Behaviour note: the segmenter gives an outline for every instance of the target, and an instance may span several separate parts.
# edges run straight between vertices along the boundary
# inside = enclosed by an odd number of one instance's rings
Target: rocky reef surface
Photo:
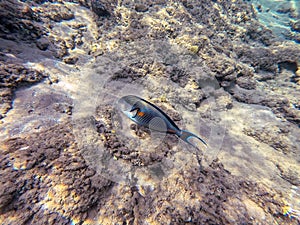
[[[300,131],[300,61],[299,30],[297,26],[297,9],[288,11],[294,18],[290,26],[294,41],[284,40],[261,22],[258,15],[265,7],[245,1],[167,1],[163,0],[141,1],[103,1],[89,0],[67,1],[23,1],[9,0],[0,2],[0,175],[0,224],[299,224],[300,218]],[[208,148],[197,151],[171,135],[157,136],[150,131],[136,126],[121,116],[116,109],[120,96],[134,94],[153,102],[165,111],[180,127],[201,135],[208,143]]]

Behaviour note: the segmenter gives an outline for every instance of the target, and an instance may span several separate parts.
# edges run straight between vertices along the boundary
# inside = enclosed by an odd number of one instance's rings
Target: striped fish
[[[193,137],[198,139],[205,145],[207,145],[205,141],[199,137],[192,133],[188,131],[179,129],[178,127],[171,118],[155,105],[139,97],[132,95],[128,95],[123,97],[119,100],[119,103],[127,106],[125,109],[124,106],[121,110],[126,116],[139,125],[149,128],[151,130],[159,132],[177,135],[179,138],[198,149],[193,143],[189,142],[189,139]]]

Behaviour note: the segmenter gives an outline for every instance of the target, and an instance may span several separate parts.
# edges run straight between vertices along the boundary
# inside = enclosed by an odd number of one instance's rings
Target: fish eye
[[[136,117],[137,113],[138,115],[139,110],[137,107],[136,109],[132,109],[130,112],[130,116],[133,118]]]

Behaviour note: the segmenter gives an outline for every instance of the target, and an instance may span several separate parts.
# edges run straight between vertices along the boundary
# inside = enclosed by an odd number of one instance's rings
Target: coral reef
[[[8,111],[12,107],[13,91],[18,88],[22,86],[28,85],[39,82],[48,76],[45,74],[39,71],[29,68],[24,67],[22,64],[2,64],[4,65],[0,65],[0,74],[1,72],[0,79],[0,89],[1,101],[0,105],[1,109],[0,114],[0,118],[3,118]]]
[[[97,1],[91,0],[61,1],[22,1],[11,0],[0,2],[0,172],[0,224],[288,224],[300,224],[299,181],[300,71],[299,23],[298,8],[291,2],[277,5],[275,12],[292,18],[288,23],[290,31],[285,40],[277,36],[277,31],[267,28],[261,21],[261,15],[267,13],[266,6],[241,0],[227,1],[167,1],[163,0],[141,1]],[[147,99],[162,108],[180,128],[190,130],[204,137],[209,145],[208,149],[195,150],[185,145],[172,135],[166,135],[159,145],[153,143],[151,131],[137,126],[119,117],[115,107],[119,97],[126,94],[135,94]],[[105,164],[108,158],[112,164]]]

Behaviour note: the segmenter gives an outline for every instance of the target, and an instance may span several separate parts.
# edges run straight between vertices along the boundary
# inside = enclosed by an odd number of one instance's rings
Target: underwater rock
[[[297,84],[300,84],[300,66],[299,66],[296,71],[295,74],[296,78],[295,76],[295,80],[299,83]]]
[[[32,69],[27,68],[20,64],[1,64],[0,67],[1,74],[0,87],[4,87],[15,88],[21,85],[21,84],[30,83],[35,83],[40,81],[48,76],[48,75],[39,71]]]
[[[0,95],[1,99],[0,104],[0,119],[2,119],[8,111],[10,108],[11,110],[12,105],[13,93],[11,88],[5,88],[1,87],[0,90]]]
[[[209,167],[201,171],[193,169],[178,173],[176,177],[171,177],[167,180],[163,180],[158,187],[154,187],[140,186],[130,187],[123,185],[114,185],[111,189],[111,195],[107,197],[106,202],[99,201],[95,209],[105,216],[97,217],[99,222],[109,221],[113,223],[136,221],[139,225],[146,221],[150,223],[171,224],[180,224],[184,223],[199,224],[242,224],[246,222],[250,223],[254,222],[257,223],[262,221],[267,224],[272,223],[273,219],[272,214],[280,211],[285,203],[278,201],[278,195],[271,190],[266,189],[265,187],[252,182],[235,180],[223,166],[217,162],[213,162]],[[262,213],[263,217],[254,217],[255,213],[249,209],[248,201],[252,202],[251,206],[257,211]],[[278,220],[283,222],[287,220],[279,214]],[[269,210],[259,210],[262,204]],[[114,208],[115,204],[119,206],[117,212]]]
[[[238,77],[236,81],[236,82],[241,88],[248,89],[248,90],[255,89],[256,85],[256,81],[253,78],[241,76],[242,77]]]
[[[221,111],[226,111],[232,108],[233,106],[233,99],[231,95],[227,92],[221,88],[215,92],[216,102],[216,106],[214,110]]]
[[[297,150],[296,151],[297,147],[293,144],[293,141],[289,139],[289,130],[285,131],[284,128],[282,129],[273,127],[271,128],[266,127],[262,129],[258,129],[254,127],[253,128],[245,129],[244,131],[246,135],[254,137],[257,140],[265,143],[272,147],[276,150],[284,153],[285,154],[296,154]]]
[[[78,0],[78,3],[83,6],[87,8],[90,8],[90,0]]]
[[[74,57],[71,56],[69,57],[68,57],[63,58],[63,61],[67,64],[76,64],[77,60],[78,62],[78,57],[72,56]]]
[[[273,73],[276,73],[278,69],[275,59],[274,54],[269,48],[258,48],[252,49],[239,47],[241,48],[237,49],[238,55],[241,61],[244,63],[250,64],[255,70],[257,72],[260,70],[269,71]]]
[[[297,44],[288,44],[287,45],[275,46],[268,48],[255,47],[250,49],[249,48],[245,48],[241,46],[237,47],[236,50],[238,56],[240,60],[244,63],[250,64],[254,68],[256,72],[260,72],[260,70],[266,71],[275,74],[278,72],[278,68],[279,64],[288,62],[290,64],[297,64],[300,56],[300,50]]]
[[[272,31],[268,29],[257,21],[252,21],[254,22],[246,26],[247,30],[246,34],[244,38],[249,41],[253,40],[257,42],[261,43],[266,46],[270,46],[271,45],[276,41],[276,37],[272,32]]]
[[[49,29],[53,28],[53,24],[49,18],[53,16],[54,21],[57,20],[69,19],[73,18],[71,13],[70,15],[68,9],[64,8],[64,4],[55,4],[51,3],[37,4],[33,1],[29,2],[23,2],[13,0],[9,1],[5,1],[0,3],[0,15],[1,19],[0,32],[0,37],[7,40],[17,41],[20,49],[15,49],[17,48],[9,49],[10,53],[18,55],[19,53],[25,54],[21,49],[23,49],[23,45],[30,45],[35,43],[38,49],[45,51],[49,50],[52,52],[59,52],[59,42],[58,44],[49,36]],[[60,7],[62,11],[58,10],[51,12],[51,7],[55,8]],[[34,48],[32,45],[30,48]]]
[[[300,124],[300,115],[299,110],[290,107],[290,103],[288,99],[284,96],[274,94],[270,94],[266,92],[264,92],[260,90],[249,90],[242,88],[241,89],[239,86],[235,86],[229,89],[229,93],[238,101],[250,104],[257,104],[265,106],[270,107],[275,114],[279,117],[283,116],[284,117],[288,120],[296,124]]]
[[[49,220],[53,211],[57,212],[54,220],[60,221],[66,224],[66,220],[69,222],[71,217],[75,218],[79,217],[82,221],[85,217],[85,212],[95,204],[101,195],[102,190],[109,186],[110,182],[99,177],[92,171],[87,168],[83,160],[79,155],[72,135],[72,131],[70,123],[66,123],[51,127],[39,133],[32,134],[21,138],[14,138],[6,140],[0,144],[5,146],[0,157],[1,173],[3,178],[0,183],[1,189],[0,197],[1,201],[0,209],[1,215],[5,215],[10,216],[16,209],[21,212],[12,220],[19,224],[29,220],[35,224],[41,224]],[[42,203],[49,206],[44,209],[37,205]],[[2,222],[6,223],[7,219],[0,217]],[[39,216],[46,215],[47,219]],[[27,205],[31,205],[30,210]],[[31,215],[36,215],[33,219]],[[50,196],[57,196],[53,198]]]
[[[97,0],[91,0],[91,4],[92,10],[94,13],[100,17],[106,17],[110,16],[110,14],[101,1]]]
[[[283,3],[282,3],[277,6],[277,10],[276,11],[280,13],[290,13],[296,10],[295,9],[293,6],[292,2],[285,2]]]
[[[52,38],[51,36],[49,39],[57,48],[55,52],[54,51],[54,56],[57,58],[61,59],[65,56],[68,55],[68,48],[66,46],[66,42],[62,39],[57,39],[57,40]]]
[[[281,165],[277,165],[278,170],[279,168],[280,174],[285,180],[286,180],[293,185],[298,186],[300,185],[300,175],[296,167],[292,166],[289,165],[289,166],[282,164]]]
[[[39,49],[43,51],[47,50],[49,45],[50,45],[49,40],[47,38],[43,37],[39,39],[38,39],[36,44]]]
[[[144,12],[148,11],[148,6],[144,4],[136,4],[135,6],[135,10],[138,12]]]
[[[138,67],[126,67],[122,68],[118,71],[115,72],[111,78],[113,80],[121,80],[133,81],[142,77],[143,75],[139,69],[140,67],[138,64]]]
[[[41,81],[47,77],[48,77],[48,74],[32,69],[24,67],[22,64],[1,64],[0,67],[0,94],[1,98],[0,105],[0,116],[1,118],[5,117],[5,115],[12,106],[13,97],[15,89],[23,85],[27,85],[36,83]]]
[[[43,7],[41,10],[41,15],[44,15],[42,16],[47,17],[52,20],[56,22],[60,22],[64,20],[69,20],[74,19],[74,15],[71,11],[65,4],[61,3],[54,4],[45,2],[43,5]]]
[[[297,20],[299,21],[293,22],[291,23],[291,27],[292,31],[300,32],[300,20]]]
[[[177,2],[157,0],[139,4],[133,1],[119,1],[120,6],[111,9],[116,1],[105,2],[84,0],[72,1],[1,1],[1,16],[0,34],[2,38],[13,40],[22,47],[25,41],[44,54],[28,60],[18,48],[16,52],[2,44],[0,57],[3,62],[1,69],[1,114],[5,114],[11,105],[15,93],[14,109],[1,122],[1,135],[6,134],[6,138],[0,140],[1,151],[0,158],[1,177],[0,186],[0,224],[141,224],[145,223],[170,224],[298,224],[298,219],[283,214],[288,190],[281,183],[299,185],[299,167],[296,162],[289,170],[289,161],[299,159],[298,143],[294,140],[298,130],[292,131],[289,127],[300,122],[299,107],[296,91],[292,76],[297,76],[298,72],[282,74],[284,62],[299,66],[299,46],[275,40],[272,31],[265,28],[258,22],[252,6],[246,1],[201,1],[194,0]],[[116,134],[119,130],[111,128],[107,121],[113,108],[98,107],[101,98],[106,99],[109,90],[115,95],[121,94],[124,86],[133,91],[138,84],[150,92],[148,97],[166,112],[181,127],[194,124],[194,117],[200,118],[195,125],[195,130],[203,132],[209,137],[212,147],[202,153],[211,155],[218,151],[214,144],[220,141],[220,151],[230,153],[224,158],[216,153],[216,160],[206,166],[198,161],[192,162],[186,159],[192,154],[173,137],[169,135],[161,146],[151,150],[148,144],[141,148],[129,148],[125,145],[135,139],[121,139]],[[151,165],[168,157],[180,150],[184,166],[171,176],[164,176],[157,182],[145,181],[148,185],[127,185],[110,181],[118,178],[100,176],[97,167],[103,164],[94,153],[95,169],[83,155],[90,147],[89,142],[104,143],[106,152],[113,156],[114,165],[123,160],[136,168],[129,173],[124,172],[124,167],[118,168],[130,178],[144,165]],[[97,108],[94,120],[95,139],[89,139],[82,145],[86,129],[79,129],[79,137],[74,138],[76,121],[70,122],[70,114],[75,118],[78,105],[71,103],[70,92],[86,114],[90,106]],[[43,64],[49,72],[51,81],[38,84],[44,92],[36,91],[32,86],[49,75],[26,67],[22,64],[31,65]],[[129,133],[139,140],[150,140],[149,130],[129,124]],[[277,119],[287,122],[279,128],[262,115],[256,115],[260,104],[272,115],[271,121]],[[100,55],[114,55],[117,51],[117,55],[109,64]],[[101,17],[113,14],[116,20],[96,19],[94,13]],[[138,51],[129,51],[121,46],[133,44]],[[166,46],[183,48],[188,51],[174,51]],[[86,90],[87,94],[78,99],[76,93]],[[13,120],[12,126],[15,130],[9,130],[8,120]],[[104,89],[104,83],[115,89]],[[212,128],[214,124],[218,124],[216,133]],[[220,134],[223,128],[226,133],[225,138]],[[25,84],[25,89],[13,91]],[[32,119],[37,122],[33,125],[27,122]],[[153,47],[153,39],[160,47]],[[235,167],[228,165],[232,159]],[[11,63],[18,59],[23,63]],[[138,49],[141,42],[146,46]],[[87,72],[94,75],[86,78]],[[206,85],[212,89],[206,92]],[[60,59],[54,60],[52,54]],[[273,165],[277,171],[270,170]],[[247,106],[249,111],[242,111]]]
[[[180,87],[185,87],[188,82],[189,76],[189,74],[185,71],[181,69],[176,67],[177,66],[170,67],[169,65],[166,70],[167,75],[171,77],[170,78],[173,82],[178,83]]]
[[[10,1],[0,1],[0,16],[1,20],[0,27],[0,37],[5,39],[12,40],[23,40],[27,42],[31,42],[36,40],[38,38],[43,34],[45,34],[45,29],[37,23],[40,21],[39,16],[31,10],[30,5],[19,1],[12,0]]]

